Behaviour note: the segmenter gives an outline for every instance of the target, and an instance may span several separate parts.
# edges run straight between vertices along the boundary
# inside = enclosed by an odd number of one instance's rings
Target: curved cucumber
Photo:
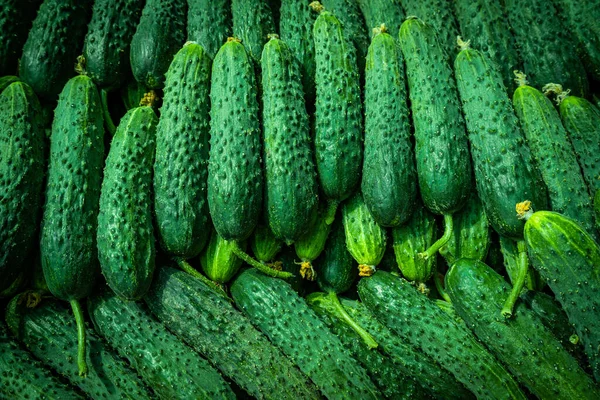
[[[188,0],[187,27],[187,40],[196,42],[204,48],[209,57],[214,58],[219,49],[222,45],[232,33],[231,0]]]

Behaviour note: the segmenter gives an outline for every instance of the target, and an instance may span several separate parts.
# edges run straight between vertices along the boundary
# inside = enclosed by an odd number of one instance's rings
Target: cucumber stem
[[[519,240],[517,243],[519,256],[518,263],[518,273],[512,289],[501,311],[502,315],[507,318],[510,318],[513,314],[513,308],[524,286],[528,273],[528,262],[526,246],[524,240]]]
[[[449,241],[452,236],[453,230],[453,218],[452,214],[444,214],[444,221],[445,227],[443,236],[435,242],[427,249],[423,252],[417,254],[422,259],[426,260],[433,256]]]
[[[234,254],[248,264],[253,267],[265,274],[276,278],[289,279],[295,276],[291,273],[283,271],[278,271],[266,265],[261,263],[254,259],[241,249],[236,240],[232,250]]]
[[[209,279],[194,268],[185,260],[182,258],[175,257],[174,259],[177,264],[180,268],[182,270],[192,276],[200,280],[230,301],[232,301],[227,294],[221,286]]]
[[[441,273],[437,272],[435,273],[434,282],[437,290],[441,297],[448,303],[452,303],[450,296],[448,295],[442,282],[443,280],[443,276]]]
[[[329,199],[327,201],[327,207],[325,215],[325,224],[330,225],[334,222],[336,213],[339,203],[337,200]]]
[[[371,349],[377,348],[378,344],[369,332],[368,332],[355,321],[347,312],[339,300],[337,295],[334,291],[328,292],[328,296],[342,320],[348,324],[363,340],[367,346]]]
[[[71,300],[70,302],[75,318],[77,326],[78,334],[78,361],[79,375],[83,377],[87,376],[88,370],[86,359],[86,340],[84,318],[82,309],[79,300]]]
[[[108,92],[105,88],[100,91],[102,109],[103,111],[104,121],[106,125],[107,130],[112,137],[116,132],[116,127],[112,119],[108,106]]]

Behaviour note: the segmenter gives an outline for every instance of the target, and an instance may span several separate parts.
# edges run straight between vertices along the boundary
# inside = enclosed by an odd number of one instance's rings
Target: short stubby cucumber
[[[140,299],[147,291],[151,283],[154,270],[155,246],[154,230],[152,222],[152,167],[154,159],[156,128],[158,119],[151,106],[140,106],[127,112],[122,119],[112,140],[110,150],[106,160],[101,191],[97,238],[98,252],[102,272],[112,290],[121,297],[130,300]]]
[[[379,0],[357,0],[366,22],[367,31],[371,36],[375,36],[377,34],[377,30],[382,24],[385,25],[388,30],[393,37],[397,37],[396,36],[404,19],[404,12],[399,1]]]
[[[232,33],[231,0],[188,0],[187,29],[187,40],[195,42],[202,46],[211,59],[213,59],[221,46]]]
[[[0,3],[0,43],[2,43],[2,47],[0,47],[0,76],[8,74],[16,74],[18,67],[18,61],[29,30],[38,10],[41,0],[2,0]]]
[[[275,25],[272,11],[267,1],[261,0],[231,0],[231,9],[233,25],[233,35],[241,41],[249,55],[257,64],[259,64],[263,47],[268,40],[268,35],[276,33]],[[211,3],[210,7],[214,6]]]
[[[217,283],[221,284],[229,282],[233,276],[237,273],[242,264],[242,260],[235,255],[234,251],[234,247],[238,247],[245,251],[246,241],[237,242],[225,240],[213,229],[209,242],[200,256],[200,262],[202,270],[209,279]]]
[[[326,208],[322,201],[318,206],[318,211],[312,216],[309,230],[294,243],[294,247],[296,254],[300,259],[301,263],[300,275],[307,280],[315,280],[315,272],[312,263],[324,250],[327,240],[331,230],[331,225],[327,223]]]
[[[365,76],[365,132],[364,157],[361,188],[365,202],[374,219],[382,226],[397,226],[406,222],[412,214],[417,196],[416,173],[414,155],[411,141],[410,112],[408,107],[406,85],[402,54],[394,37],[386,32],[387,24],[373,38],[367,54]],[[398,29],[391,29],[392,35],[396,35]]]
[[[273,261],[281,249],[283,244],[274,234],[268,225],[259,223],[250,238],[250,246],[255,257],[259,262],[268,263]]]
[[[359,271],[356,267],[356,262],[348,250],[346,243],[346,238],[344,226],[341,220],[335,220],[331,227],[331,231],[326,241],[324,250],[315,262],[316,279],[320,289],[327,293],[333,292],[337,294],[343,293],[349,290],[359,275]]]

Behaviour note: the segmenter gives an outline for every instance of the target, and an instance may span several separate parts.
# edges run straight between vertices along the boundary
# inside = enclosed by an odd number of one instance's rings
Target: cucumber
[[[404,22],[400,30],[400,47],[404,56],[415,132],[415,149],[417,172],[421,197],[426,207],[434,213],[443,215],[445,227],[443,236],[418,256],[426,259],[434,257],[437,252],[451,238],[453,227],[453,214],[464,206],[472,189],[472,174],[466,130],[452,69],[432,26],[412,16]]]
[[[195,42],[202,46],[210,58],[213,59],[221,46],[232,33],[232,26],[231,7],[230,0],[188,0],[187,27],[187,40]]]
[[[259,64],[264,45],[267,43],[269,34],[277,33],[273,17],[272,11],[267,1],[259,0],[231,0],[231,9],[233,25],[233,35],[241,41],[252,60]]]
[[[131,80],[121,88],[121,98],[125,107],[126,111],[128,111],[133,108],[138,107],[145,94],[149,92],[149,89],[144,85],[140,83],[135,80]]]
[[[359,272],[355,265],[355,260],[349,252],[346,243],[346,238],[344,226],[341,220],[334,222],[331,226],[331,231],[327,238],[324,250],[315,262],[316,270],[316,277],[319,288],[323,291],[327,293],[333,292],[339,294],[346,292],[350,289],[358,277]]]
[[[556,8],[551,1],[541,0],[504,0],[509,22],[513,30],[523,64],[524,72],[528,77],[530,85],[538,89],[550,82],[558,83],[572,90],[575,95],[586,97],[589,93],[589,85],[584,67],[577,54],[576,40],[572,31],[566,28],[558,16]]]
[[[261,262],[266,263],[272,262],[280,251],[282,247],[282,241],[276,238],[272,231],[267,225],[259,223],[255,229],[250,239],[250,245],[253,253],[256,259]]]
[[[30,353],[22,349],[9,335],[4,323],[0,321],[0,397],[14,400],[37,399],[68,400],[85,399],[74,388],[66,384],[49,369],[40,362],[32,357]]]
[[[421,294],[407,281],[383,271],[379,272],[371,277],[362,279],[358,284],[359,297],[375,317],[408,344],[419,349],[453,374],[455,378],[481,399],[504,399],[509,398],[522,399],[526,398],[512,377],[463,324],[457,323],[455,319],[442,310],[433,302]]]
[[[2,47],[0,47],[0,76],[8,74],[12,74],[16,73],[18,65],[18,61],[29,30],[36,15],[36,12],[42,0],[2,0],[0,3],[0,43],[2,43]]]
[[[210,217],[208,209],[206,180],[209,148],[209,118],[210,101],[209,97],[211,64],[210,58],[200,45],[189,42],[176,54],[167,72],[160,119],[156,128],[156,154],[154,162],[154,205],[158,237],[163,250],[169,255],[186,259],[196,257],[204,247],[210,234]]]
[[[576,360],[562,347],[560,343],[533,312],[519,304],[514,318],[503,323],[499,311],[510,288],[503,278],[482,262],[475,260],[462,259],[457,261],[446,275],[446,286],[454,307],[458,313],[485,344],[531,392],[539,398],[596,399],[600,397],[600,392],[593,381],[578,365]]]
[[[262,81],[262,95],[263,155],[265,167],[265,216],[275,237],[290,245],[307,231],[311,216],[316,210],[318,202],[318,188],[310,137],[308,116],[304,102],[300,72],[290,47],[276,36],[271,36],[270,40],[265,44],[261,59]]]
[[[143,304],[124,301],[105,289],[103,292],[90,298],[88,302],[88,310],[96,331],[106,339],[110,346],[133,366],[142,378],[160,398],[189,398],[234,399],[235,395],[219,373],[205,360],[181,342],[160,323],[158,323]]]
[[[367,376],[366,371],[352,358],[339,339],[329,331],[325,325],[287,283],[264,275],[253,269],[242,272],[231,285],[231,294],[236,304],[260,330],[292,360],[317,386],[328,399],[346,399],[348,392],[359,398],[380,398],[381,394]]]
[[[142,12],[144,0],[95,0],[93,7],[91,20],[89,24],[83,47],[83,56],[85,60],[85,68],[87,73],[97,85],[103,88],[115,88],[121,85],[127,77],[130,69],[130,45]]]
[[[150,285],[154,270],[155,247],[152,220],[152,166],[154,159],[156,127],[158,120],[156,115],[150,106],[141,106],[128,111],[122,119],[116,133],[112,140],[104,171],[104,176],[101,189],[97,236],[98,252],[102,272],[112,290],[123,299],[136,300],[144,296]]]
[[[457,20],[459,24],[461,33],[465,40],[469,40],[474,48],[479,49],[498,67],[507,91],[511,96],[516,88],[513,71],[523,69],[518,51],[517,44],[510,27],[501,1],[497,0],[490,1],[484,0],[459,0],[454,3]]]
[[[600,301],[597,295],[600,291],[600,248],[591,236],[575,221],[558,213],[547,211],[532,212],[530,204],[523,204],[521,216],[527,221],[525,225],[525,241],[527,245],[527,251],[535,267],[551,289],[567,314],[584,346],[585,351],[592,367],[596,381],[600,381]]]
[[[72,0],[44,0],[33,23],[24,46],[19,65],[19,75],[22,80],[31,86],[33,90],[38,96],[52,100],[60,93],[69,78],[74,75],[73,66],[80,51],[83,41],[91,8],[91,0],[80,1]]]
[[[131,69],[136,80],[151,89],[159,89],[164,87],[165,75],[174,56],[184,43],[186,36],[186,28],[187,2],[183,0],[147,0],[142,11],[141,17],[131,41],[130,54]]]
[[[116,354],[112,353],[104,343],[94,332],[90,327],[86,327],[86,339],[87,343],[85,356],[89,369],[86,377],[79,376],[77,365],[71,361],[78,347],[76,337],[77,329],[68,309],[59,302],[51,299],[45,299],[34,308],[29,308],[26,304],[28,292],[13,298],[7,307],[6,314],[6,321],[12,334],[37,358],[60,374],[67,378],[73,386],[77,386],[91,398],[125,398],[148,399],[152,398],[151,394],[133,370],[128,367]]]
[[[0,77],[0,94],[11,84],[15,82],[19,82],[20,81],[19,77],[11,75],[6,75],[8,76],[4,76]]]
[[[413,212],[417,195],[416,174],[414,156],[411,140],[411,131],[402,53],[393,37],[386,33],[387,26],[373,37],[367,56],[365,76],[365,138],[361,190],[366,204],[375,221],[382,226],[397,226],[406,222]],[[399,29],[392,28],[391,32],[395,35]]]
[[[315,280],[315,272],[312,263],[323,251],[325,247],[327,239],[330,233],[331,225],[327,223],[326,211],[322,202],[317,211],[312,217],[309,230],[297,240],[294,244],[296,255],[301,259],[301,266],[300,273],[302,277],[311,280]]]
[[[183,272],[164,266],[159,269],[151,290],[145,300],[153,314],[173,333],[195,350],[204,356],[226,376],[230,378],[249,394],[259,399],[305,399],[318,397],[318,391],[303,374],[273,345],[259,331],[255,329],[247,318],[234,308],[232,304],[203,283],[195,278]]]
[[[404,15],[404,11],[399,1],[395,0],[357,0],[365,20],[368,33],[375,37],[376,31],[383,23],[386,27],[393,37],[396,36],[405,17]]]
[[[513,104],[535,162],[547,187],[551,209],[577,221],[593,236],[598,238],[598,234],[595,230],[592,201],[578,163],[573,146],[569,140],[558,113],[548,98],[540,91],[528,85],[523,74],[515,73],[519,81],[519,85],[513,96]]]
[[[517,284],[518,280],[520,264],[519,251],[517,243],[511,239],[500,236],[499,240],[500,246],[500,250],[502,254],[504,268],[508,276],[509,280],[513,286]],[[526,273],[524,288],[534,291],[535,290],[541,290],[545,284],[535,269],[529,268]]]
[[[202,270],[209,279],[220,284],[229,282],[233,276],[237,273],[242,264],[242,260],[235,255],[233,248],[237,246],[244,250],[246,246],[245,241],[236,243],[232,241],[228,241],[224,239],[214,230],[213,230],[208,244],[200,256],[200,262]]]
[[[41,112],[39,101],[29,86],[21,82],[13,82],[0,95],[0,290],[6,289],[17,277],[27,256],[33,248],[37,235],[38,216],[41,210],[41,195],[44,176],[44,132],[38,117]]]
[[[316,57],[316,94],[315,135],[314,139],[317,170],[322,190],[329,203],[329,208],[326,219],[328,224],[332,223],[337,205],[352,194],[360,179],[360,170],[363,158],[362,105],[360,97],[360,83],[354,52],[347,33],[342,31],[341,22],[329,11],[322,11],[315,22],[313,29]]]

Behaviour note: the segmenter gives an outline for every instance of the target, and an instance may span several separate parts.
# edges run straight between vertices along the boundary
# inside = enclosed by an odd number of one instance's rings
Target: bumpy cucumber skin
[[[519,119],[536,165],[541,174],[548,191],[551,209],[577,221],[594,237],[598,237],[595,229],[591,198],[577,161],[573,146],[569,140],[558,113],[549,99],[540,91],[530,86],[524,85],[517,88],[513,96],[513,102],[516,114]]]
[[[358,270],[354,259],[348,250],[346,243],[346,239],[343,222],[338,217],[331,226],[331,231],[327,239],[324,250],[320,257],[314,262],[318,285],[325,292],[334,292],[338,294],[345,292],[350,289],[355,280],[358,278]]]
[[[313,31],[316,56],[316,104],[315,151],[319,180],[326,198],[339,202],[350,196],[359,182],[363,155],[362,107],[359,78],[354,52],[346,34],[342,32],[341,22],[331,12],[323,11],[315,22]]]
[[[261,165],[261,136],[257,90],[252,62],[243,45],[237,41],[232,40],[223,45],[217,54],[213,63],[210,98],[211,106],[210,154],[208,172],[208,198],[210,213],[216,230],[225,240],[241,240],[247,238],[255,227],[262,209],[263,187],[263,179]]]
[[[546,211],[537,211],[529,218],[525,226],[525,239],[529,255],[534,266],[550,287],[568,316],[583,344],[597,381],[600,381],[600,300],[597,295],[600,291],[600,248],[593,238],[588,234],[573,220],[554,212]]]
[[[475,259],[481,261],[485,259],[487,255],[491,240],[490,236],[489,223],[482,204],[476,193],[472,193],[464,208],[454,215],[453,228],[453,234],[448,243],[440,249],[440,253],[446,260],[448,265],[452,265],[455,261],[461,258]]]
[[[20,81],[19,77],[11,75],[6,75],[8,76],[4,76],[0,77],[0,94],[12,83]]]
[[[304,234],[293,244],[297,255],[302,261],[313,261],[322,253],[331,230],[331,225],[326,224],[325,211],[323,204],[322,202],[318,209],[311,218],[311,222],[309,230]]]
[[[456,321],[425,296],[421,294],[407,281],[380,270],[378,273],[368,278],[361,279],[358,288],[360,298],[377,319],[411,345],[417,347],[454,374],[455,378],[462,383],[480,399],[526,399],[517,384],[500,363],[492,356],[466,327]],[[464,365],[470,365],[467,370]]]
[[[44,0],[34,21],[24,46],[22,55],[20,60],[19,75],[22,80],[30,85],[36,94],[41,97],[53,98],[60,93],[68,79],[74,74],[73,67],[81,49],[86,29],[91,6],[91,0]]]
[[[405,14],[399,1],[379,0],[357,0],[365,20],[368,33],[372,36],[374,36],[373,29],[378,28],[383,24],[385,25],[388,31],[394,38],[398,33],[401,25],[405,17]]]
[[[44,132],[37,119],[41,109],[39,102],[32,90],[27,84],[20,82],[13,82],[0,95],[0,278],[0,290],[4,289],[16,279],[22,264],[32,248],[37,230],[38,219],[41,209],[41,195],[44,176]]]
[[[276,33],[275,25],[272,12],[267,2],[262,0],[231,0],[231,5],[233,24],[233,35],[240,40],[246,49],[249,55],[255,62],[260,63],[261,54],[263,50],[263,47],[268,40],[268,35]]]
[[[86,355],[88,367],[88,372],[86,377],[79,376],[77,363],[73,362],[71,355],[77,354],[77,326],[69,308],[55,300],[45,299],[36,308],[27,308],[25,304],[21,304],[20,296],[16,296],[7,306],[6,320],[12,334],[27,347],[34,356],[68,379],[72,385],[77,386],[91,398],[123,398],[150,399],[151,395],[147,388],[137,376],[117,355],[110,351],[104,343],[90,327],[86,327]]]
[[[513,35],[500,0],[459,0],[454,3],[457,20],[459,24],[463,40],[469,40],[473,48],[481,50],[500,69],[504,84],[510,95],[516,88],[513,71],[522,69],[515,39]]]
[[[42,267],[49,289],[54,296],[67,301],[81,299],[91,294],[99,270],[96,234],[98,219],[100,192],[104,162],[104,134],[102,109],[97,88],[89,77],[81,75],[68,81],[60,96],[53,123],[50,147],[49,165],[46,188],[46,199],[42,221],[40,247]]]
[[[203,47],[212,60],[222,45],[232,33],[231,0],[188,0],[187,29],[187,40],[196,42]]]
[[[418,204],[411,218],[405,224],[392,229],[392,240],[397,266],[405,278],[412,282],[424,283],[432,276],[436,266],[436,257],[431,257],[426,260],[421,259],[417,253],[424,251],[432,245],[437,240],[437,227],[434,215],[429,212],[423,205]]]
[[[75,400],[84,398],[71,387],[62,382],[54,373],[39,361],[32,357],[30,353],[22,349],[9,335],[4,322],[0,321],[0,397],[8,399],[20,400],[33,399],[66,400]]]
[[[106,162],[101,190],[97,237],[98,251],[101,268],[109,286],[122,298],[130,300],[140,299],[149,288],[154,270],[155,247],[152,220],[152,199],[151,195],[152,179],[152,166],[154,158],[157,117],[151,107],[143,106],[128,111],[122,119],[115,135],[112,140],[111,146]]]
[[[513,319],[507,320],[499,313],[511,288],[500,275],[481,262],[474,260],[462,259],[457,261],[446,275],[446,286],[454,307],[467,324],[495,355],[506,364],[508,369],[539,398],[596,399],[600,397],[600,393],[592,380],[582,369],[532,311],[526,309],[523,304],[517,304]]]
[[[273,37],[264,47],[261,58],[262,80],[262,113],[265,173],[265,204],[266,218],[275,237],[291,244],[307,231],[311,216],[316,210],[318,202],[318,187],[310,136],[308,115],[305,106],[299,69],[290,49],[282,40]]]
[[[107,88],[118,87],[128,75],[130,66],[129,57],[130,44],[140,18],[142,9],[144,4],[143,0],[95,0],[92,12],[92,16],[85,39],[83,50],[83,55],[85,59],[85,68],[87,73],[99,87]]]
[[[160,267],[152,288],[145,300],[153,314],[172,332],[218,367],[222,373],[230,378],[251,395],[259,399],[313,399],[319,397],[317,390],[303,374],[274,346],[259,331],[255,329],[247,318],[233,307],[230,302],[200,281],[184,272],[166,267]]]
[[[165,75],[174,56],[184,43],[186,38],[185,29],[187,10],[187,2],[183,0],[146,0],[139,23],[131,41],[130,54],[131,69],[136,80],[152,89],[159,89],[164,87]]]
[[[207,361],[181,342],[150,314],[149,310],[143,304],[124,301],[107,290],[88,299],[88,310],[97,332],[104,337],[112,348],[132,365],[147,384],[152,388],[156,395],[162,398],[189,398],[234,399],[235,397],[231,389],[221,376]]]
[[[547,83],[559,83],[565,88],[571,89],[573,94],[584,97],[589,94],[589,86],[584,67],[577,54],[576,38],[573,37],[571,30],[565,28],[557,14],[556,9],[551,1],[541,0],[504,0],[505,7],[510,25],[513,29],[523,63],[524,71],[531,86],[541,89]]]
[[[247,243],[243,241],[237,243],[225,240],[214,230],[213,230],[208,244],[200,256],[200,262],[202,270],[209,279],[221,284],[229,282],[233,276],[237,273],[242,264],[242,260],[234,254],[233,249],[237,244],[244,251]]]
[[[367,54],[365,76],[365,131],[364,158],[361,188],[365,202],[374,219],[382,226],[397,226],[409,220],[414,208],[417,192],[415,163],[411,140],[410,113],[407,103],[406,85],[402,54],[399,47],[393,37],[386,33],[381,33],[373,38]],[[398,32],[397,29],[390,32]]]
[[[265,262],[269,262],[273,261],[279,251],[281,250],[282,242],[276,238],[272,231],[267,225],[259,223],[255,229],[250,239],[250,246],[255,257],[258,261]]]
[[[518,240],[522,238],[524,222],[515,217],[515,204],[529,199],[536,209],[547,209],[547,191],[535,166],[514,112],[500,73],[480,51],[467,49],[460,52],[455,61],[455,72],[468,130],[478,194],[483,203],[485,211],[491,225],[499,234]]]
[[[210,102],[209,96],[210,84],[211,62],[203,47],[194,43],[188,43],[178,52],[172,62],[167,73],[160,118],[156,130],[156,154],[154,164],[154,203],[158,235],[163,249],[170,255],[186,258],[191,258],[198,255],[208,240],[210,232],[210,218],[207,199],[207,170],[209,151],[209,118]]]
[[[567,96],[560,104],[559,109],[562,121],[574,149],[585,180],[592,195],[598,190],[600,190],[600,110],[586,99],[574,96]]]
[[[21,51],[41,0],[2,0],[0,3],[0,42],[3,45],[0,49],[0,76],[17,73],[18,59],[21,54]]]
[[[269,277],[252,268],[241,273],[231,285],[231,294],[237,305],[259,329],[308,375],[325,396],[330,399],[344,399],[350,392],[359,399],[380,398],[381,394],[372,382],[368,379],[366,371],[351,356],[340,340],[330,332],[325,325],[287,283],[279,279]]]
[[[452,214],[464,205],[472,189],[472,175],[467,136],[456,85],[450,65],[431,25],[427,24],[420,20],[413,18],[405,21],[400,30],[400,45],[406,64],[406,69],[415,133],[415,152],[418,178],[421,196],[425,205],[433,212],[439,214],[445,213]]]

